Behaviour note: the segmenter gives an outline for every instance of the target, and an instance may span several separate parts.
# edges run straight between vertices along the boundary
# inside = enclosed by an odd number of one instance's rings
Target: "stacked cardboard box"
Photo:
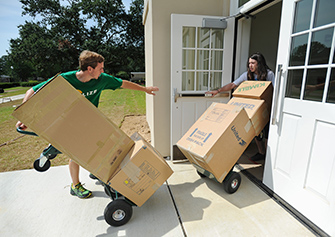
[[[221,183],[238,159],[255,135],[254,129],[246,113],[245,109],[237,106],[218,103],[213,103],[198,120],[193,125],[177,143],[177,145],[190,162],[203,168],[213,174],[216,179]]]
[[[22,122],[41,137],[48,141],[56,148],[100,179],[102,181],[116,186],[122,190],[115,189],[131,200],[136,204],[140,206],[164,183],[173,172],[164,159],[158,152],[141,138],[132,139],[128,136],[104,115],[61,76],[58,76],[46,84],[39,90],[27,101],[15,109],[12,115]],[[133,190],[133,186],[140,187],[140,192],[125,192],[127,188]]]
[[[272,97],[272,87],[271,82],[252,82],[250,85],[248,81],[239,86],[232,95],[237,96],[230,100],[227,104],[213,103],[176,144],[190,162],[208,171],[220,182],[222,182],[254,137],[260,133],[269,120],[269,107]]]

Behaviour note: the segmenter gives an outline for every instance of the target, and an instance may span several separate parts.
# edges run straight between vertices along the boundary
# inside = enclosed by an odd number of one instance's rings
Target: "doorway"
[[[238,27],[242,28],[243,33],[239,33],[237,37],[240,38],[244,37],[247,31],[250,36],[249,47],[243,46],[248,49],[248,54],[242,51],[238,54],[240,59],[241,59],[239,64],[237,64],[238,68],[235,72],[235,79],[246,70],[247,57],[252,54],[258,52],[263,54],[270,69],[275,73],[279,35],[281,15],[282,1],[270,6],[266,6],[266,9],[262,8],[249,14],[248,19],[241,19],[238,23]],[[250,158],[258,152],[257,145],[253,140],[238,161],[240,168],[249,173],[258,182],[263,182],[263,177],[265,160],[253,161]],[[244,43],[248,41],[241,39]]]

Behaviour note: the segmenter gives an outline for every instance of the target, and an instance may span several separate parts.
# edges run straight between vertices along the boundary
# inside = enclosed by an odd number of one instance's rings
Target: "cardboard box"
[[[222,182],[249,144],[255,135],[255,131],[244,108],[237,106],[218,103],[213,103],[192,126],[177,143],[177,145],[182,152],[188,159],[191,162],[203,168],[213,174],[216,179],[220,182]]]
[[[264,100],[260,100],[244,98],[240,97],[233,97],[227,104],[243,107],[245,109],[248,116],[251,121],[253,126],[255,130],[256,135],[260,134],[263,129],[265,126],[269,121],[269,114],[267,106]]]
[[[108,183],[109,186],[116,190],[136,204],[138,206],[142,206],[163,183],[171,176],[173,172],[162,156],[148,143],[138,134],[134,133],[131,138],[136,142],[134,146],[123,160],[118,169]]]
[[[273,89],[272,82],[270,81],[252,81],[248,80],[243,82],[237,87],[233,93],[233,97],[240,97],[247,98],[264,100],[267,103],[268,107],[268,111],[271,111],[272,97],[273,93]]]
[[[15,109],[13,116],[22,122],[41,137],[52,144],[56,148],[67,155],[81,166],[91,172],[101,180],[106,183],[118,167],[122,160],[134,144],[134,141],[128,137],[125,133],[106,117],[88,100],[73,87],[61,76],[58,76],[46,84],[39,90],[27,101]]]

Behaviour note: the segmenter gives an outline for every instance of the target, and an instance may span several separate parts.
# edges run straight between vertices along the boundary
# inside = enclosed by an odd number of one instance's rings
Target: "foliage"
[[[0,58],[0,70],[6,72],[6,74],[17,80],[24,81],[41,77],[46,79],[59,72],[74,70],[78,67],[78,58],[81,51],[86,49],[94,51],[101,54],[105,57],[105,72],[115,74],[120,71],[144,71],[144,29],[142,23],[143,0],[134,0],[128,13],[126,13],[122,0],[70,0],[66,1],[60,0],[19,0],[22,3],[23,15],[28,15],[34,19],[31,21],[19,26],[19,37],[15,39],[10,39],[10,47],[8,56]]]

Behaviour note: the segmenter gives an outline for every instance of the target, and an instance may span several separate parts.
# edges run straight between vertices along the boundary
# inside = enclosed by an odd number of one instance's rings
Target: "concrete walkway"
[[[3,103],[4,103],[16,100],[22,100],[24,98],[25,94],[20,94],[22,95],[18,95],[9,97],[0,97],[0,104]]]
[[[105,221],[103,215],[104,209],[111,200],[106,195],[102,186],[96,181],[90,179],[86,170],[81,169],[80,177],[86,188],[92,190],[94,197],[82,200],[69,194],[70,186],[70,178],[67,166],[52,167],[47,172],[39,173],[34,170],[26,170],[0,173],[0,236],[4,237],[23,236],[49,236],[67,236],[71,237],[80,236],[142,236],[149,237],[170,236],[174,237],[193,236],[308,236],[315,236],[309,230],[265,194],[242,174],[242,182],[238,191],[234,194],[228,195],[223,189],[221,184],[207,178],[200,178],[191,164],[187,163],[175,164],[168,162],[175,172],[142,207],[133,207],[133,215],[131,219],[126,225],[119,227],[109,226]]]

